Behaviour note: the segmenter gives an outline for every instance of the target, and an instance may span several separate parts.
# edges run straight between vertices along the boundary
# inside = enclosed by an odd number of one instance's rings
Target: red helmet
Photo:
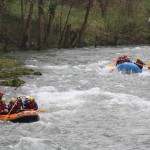
[[[0,91],[0,95],[4,95],[4,92]]]

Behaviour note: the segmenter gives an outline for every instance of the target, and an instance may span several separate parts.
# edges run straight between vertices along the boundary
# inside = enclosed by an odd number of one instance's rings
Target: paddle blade
[[[108,64],[107,65],[107,66],[112,67],[114,67],[114,64],[112,63]]]
[[[145,64],[147,65],[146,66],[150,67],[150,62],[149,62]]]
[[[45,110],[37,110],[37,112],[48,112]]]

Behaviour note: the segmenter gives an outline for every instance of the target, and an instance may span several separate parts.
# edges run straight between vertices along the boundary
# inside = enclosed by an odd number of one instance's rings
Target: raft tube
[[[10,121],[14,123],[26,123],[35,122],[39,120],[39,117],[37,111],[33,110],[21,110],[18,112],[9,114],[7,120],[5,121]],[[8,115],[7,114],[6,112],[2,112],[1,114],[0,112],[0,120],[2,120],[3,122],[4,118]]]
[[[137,73],[142,73],[142,70],[135,64],[131,62],[125,62],[125,63],[117,65],[117,70],[122,72],[126,74]]]

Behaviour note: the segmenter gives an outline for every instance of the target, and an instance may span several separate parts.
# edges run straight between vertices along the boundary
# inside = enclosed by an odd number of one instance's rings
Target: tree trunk
[[[51,1],[49,8],[49,18],[48,22],[46,35],[45,38],[45,45],[48,41],[50,43],[51,42],[52,28],[55,15],[56,7],[57,7],[57,3],[54,2],[56,1]]]
[[[126,5],[127,15],[130,16],[132,15],[133,7],[133,0],[126,0]]]
[[[60,21],[60,34],[61,36],[62,26],[62,19],[63,9],[64,5],[62,5],[61,8]]]
[[[98,0],[99,2],[102,16],[103,17],[107,16],[106,15],[108,5],[109,1],[110,0]]]
[[[61,46],[62,41],[63,39],[64,33],[66,29],[66,27],[68,23],[69,18],[71,10],[73,5],[71,5],[69,9],[69,10],[65,24],[61,33],[61,35],[60,39],[58,43],[58,48],[62,47]]]
[[[38,9],[39,13],[38,18],[38,49],[40,50],[42,47],[44,40],[44,8],[43,10],[44,5],[44,1],[43,0],[39,0],[38,3]]]
[[[86,10],[86,14],[84,20],[84,21],[79,32],[78,45],[76,46],[81,47],[84,39],[84,34],[86,30],[88,18],[90,10],[92,6],[94,0],[89,0],[88,5]]]
[[[34,5],[36,1],[37,0],[32,0],[30,4],[29,12],[28,17],[26,23],[25,30],[25,34],[24,34],[22,46],[25,47],[29,47],[31,42],[30,39],[30,33],[31,27],[32,17]]]
[[[23,22],[24,20],[24,14],[23,7],[24,5],[23,0],[21,0],[21,17]]]

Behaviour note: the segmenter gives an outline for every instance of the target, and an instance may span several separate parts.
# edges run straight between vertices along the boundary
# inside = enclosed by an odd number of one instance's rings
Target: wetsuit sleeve
[[[35,103],[35,107],[34,110],[37,110],[38,109],[38,105],[36,101]]]

